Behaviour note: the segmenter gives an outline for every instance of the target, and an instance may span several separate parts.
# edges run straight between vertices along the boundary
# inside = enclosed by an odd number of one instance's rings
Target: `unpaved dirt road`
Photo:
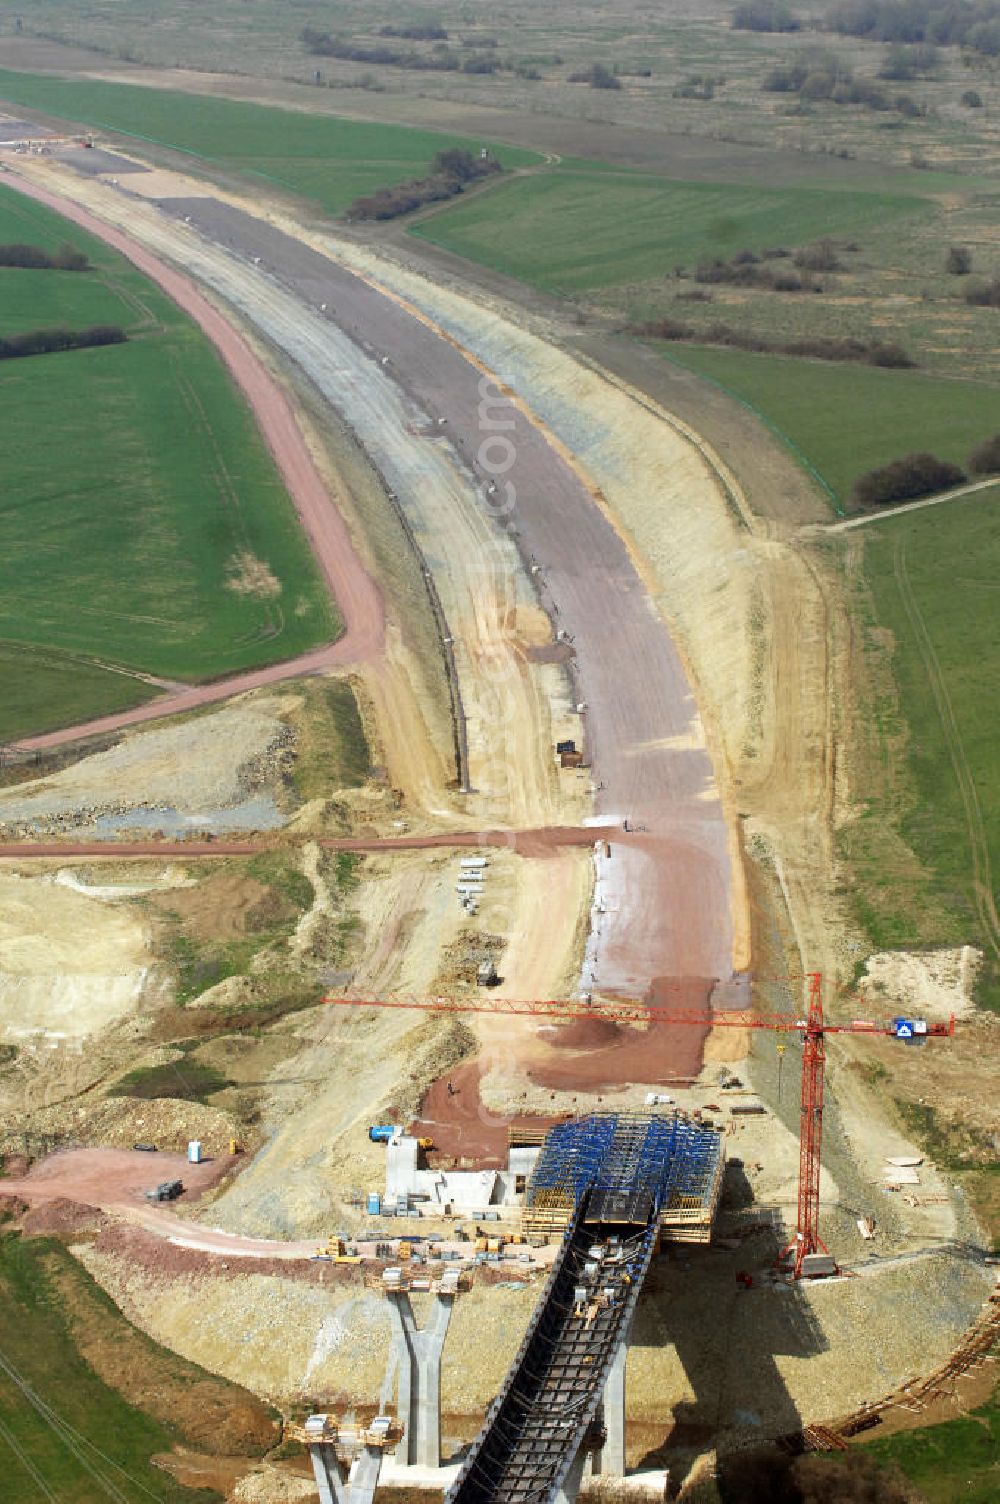
[[[185,858],[249,856],[280,846],[285,847],[311,840],[325,849],[364,852],[423,850],[442,848],[503,848],[522,856],[545,856],[566,847],[590,846],[598,841],[630,841],[617,826],[558,826],[524,830],[492,829],[476,831],[451,831],[433,835],[374,838],[282,836],[279,840],[156,841],[20,842],[0,843],[0,859],[103,858],[126,859],[172,857]]]
[[[331,499],[284,393],[240,334],[184,275],[168,266],[131,238],[68,200],[19,176],[8,175],[8,185],[63,215],[123,254],[190,315],[213,343],[248,402],[290,494],[328,588],[347,626],[342,638],[296,659],[160,697],[132,710],[23,740],[19,746],[43,749],[185,711],[276,682],[367,660],[381,652],[385,618],[379,591],[356,552],[342,516]]]

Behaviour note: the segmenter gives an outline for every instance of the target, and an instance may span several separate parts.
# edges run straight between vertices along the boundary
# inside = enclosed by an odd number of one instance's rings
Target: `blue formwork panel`
[[[546,1138],[527,1189],[526,1207],[540,1206],[555,1195],[578,1207],[585,1196],[599,1199],[602,1207],[624,1206],[627,1197],[634,1198],[636,1216],[625,1219],[646,1221],[647,1214],[679,1198],[702,1199],[709,1195],[721,1150],[716,1132],[673,1116],[634,1114],[596,1114],[554,1127]]]

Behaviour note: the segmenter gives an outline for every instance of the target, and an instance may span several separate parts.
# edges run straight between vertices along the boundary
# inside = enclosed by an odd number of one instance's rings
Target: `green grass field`
[[[703,257],[780,245],[799,245],[828,234],[854,234],[920,210],[919,199],[896,195],[694,182],[673,182],[657,176],[578,167],[568,162],[552,173],[512,180],[466,202],[441,210],[415,228],[413,233],[440,246],[549,291],[573,293],[668,278],[678,264],[690,268]]]
[[[97,129],[105,129],[184,152],[222,169],[264,178],[279,188],[313,200],[330,213],[340,212],[357,196],[425,174],[435,153],[448,145],[464,146],[477,153],[483,140],[397,126],[354,121],[142,87],[62,79],[0,70],[0,99]],[[516,148],[497,147],[497,155],[505,167],[539,162],[540,155]]]
[[[57,724],[68,724],[130,708],[152,697],[158,692],[155,688],[127,675],[108,671],[72,657],[0,642],[0,680],[3,690],[0,700],[0,743],[15,740],[39,730],[54,716]]]
[[[717,383],[753,409],[818,476],[842,507],[848,506],[853,481],[863,473],[914,450],[928,450],[963,465],[971,448],[1000,428],[1000,386],[930,377],[917,373],[669,343],[660,347],[668,359]]]
[[[16,665],[0,713],[0,739],[147,699],[147,686],[101,669],[102,661],[176,680],[206,679],[293,656],[335,635],[340,628],[289,499],[246,406],[202,333],[127,262],[46,210],[0,188],[0,241],[29,240],[53,247],[68,239],[87,253],[95,270],[79,272],[0,270],[0,334],[26,326],[37,291],[37,321],[79,327],[98,318],[127,328],[128,344],[3,362],[0,373],[4,420],[0,442],[5,482],[0,500],[0,647],[34,650]],[[80,672],[71,657],[96,659],[92,668]]]
[[[996,755],[996,711],[1000,686],[1000,485],[962,500],[882,522],[864,531],[864,576],[874,604],[874,627],[892,633],[891,669],[899,690],[903,726],[881,721],[878,704],[864,707],[866,724],[877,727],[881,745],[874,750],[874,761],[901,768],[874,812],[893,821],[918,862],[908,862],[882,840],[865,841],[864,819],[850,842],[849,857],[856,879],[856,897],[875,945],[921,947],[972,942],[985,950],[987,960],[979,996],[990,1007],[1000,1009],[999,937],[990,907],[1000,872],[1000,763]]]
[[[177,1439],[163,1426],[130,1405],[95,1374],[78,1352],[44,1261],[46,1254],[72,1270],[73,1262],[60,1247],[7,1235],[0,1239],[0,1281],[6,1317],[0,1344],[0,1488],[5,1504],[37,1504],[41,1499],[58,1500],[60,1504],[106,1504],[109,1498],[131,1501],[142,1498],[164,1504],[204,1504],[221,1497],[213,1492],[182,1487],[167,1473],[149,1462],[152,1454],[171,1450]],[[197,1373],[192,1366],[171,1358],[177,1369]],[[109,1321],[127,1325],[118,1314],[109,1312]]]
[[[920,1491],[927,1504],[951,1504],[958,1499],[964,1504],[994,1504],[1000,1496],[1000,1395],[995,1394],[989,1402],[966,1415],[938,1425],[900,1433],[865,1445],[863,1450],[880,1463],[894,1463]]]

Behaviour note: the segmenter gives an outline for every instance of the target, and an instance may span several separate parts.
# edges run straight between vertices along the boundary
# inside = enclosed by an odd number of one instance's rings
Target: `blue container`
[[[381,1197],[379,1193],[369,1193],[367,1200],[367,1211],[368,1215],[378,1216],[381,1212]]]
[[[394,1126],[390,1124],[388,1125],[374,1125],[369,1127],[369,1137],[372,1142],[380,1143],[386,1143],[391,1141],[394,1131]]]

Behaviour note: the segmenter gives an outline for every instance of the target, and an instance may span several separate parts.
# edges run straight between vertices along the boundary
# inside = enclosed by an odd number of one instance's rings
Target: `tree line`
[[[968,480],[970,475],[981,479],[1000,473],[1000,432],[974,448],[966,460],[966,469],[927,452],[915,452],[866,473],[859,478],[853,487],[853,499],[860,506],[882,506],[916,499],[959,486]]]
[[[899,344],[875,340],[865,341],[851,337],[843,338],[816,336],[806,338],[778,339],[739,329],[719,321],[699,329],[669,317],[626,325],[626,332],[641,336],[741,349],[754,353],[776,354],[838,362],[859,362],[887,369],[906,369],[914,367],[915,361]]]
[[[1000,0],[837,0],[824,16],[803,21],[793,15],[784,0],[750,0],[734,9],[732,28],[771,33],[796,31],[807,25],[820,30],[898,45],[957,46],[988,56],[1000,56]]]
[[[125,343],[128,336],[120,326],[98,325],[82,330],[72,330],[65,328],[40,329],[0,338],[0,360],[10,359],[69,350]]]
[[[464,148],[450,148],[437,153],[432,161],[430,174],[424,178],[408,181],[391,188],[380,189],[373,194],[359,197],[347,209],[346,216],[349,221],[383,221],[395,218],[431,203],[447,200],[460,194],[467,184],[502,172],[502,167],[491,154],[477,158]]]
[[[37,246],[23,243],[0,244],[0,267],[12,267],[26,269],[52,269],[72,271],[90,270],[90,264],[86,255],[71,244],[65,243],[53,254]]]

